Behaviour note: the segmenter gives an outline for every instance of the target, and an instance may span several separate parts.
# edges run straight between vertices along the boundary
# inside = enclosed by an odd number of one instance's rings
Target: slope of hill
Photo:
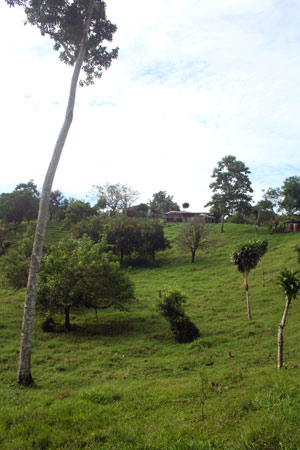
[[[252,226],[226,224],[224,233],[220,234],[218,225],[213,226],[213,244],[205,253],[197,252],[195,265],[190,263],[190,254],[181,254],[174,243],[180,224],[167,224],[165,231],[173,243],[172,248],[158,255],[156,266],[133,268],[129,272],[136,285],[136,303],[132,305],[128,313],[112,311],[99,314],[98,322],[92,312],[73,316],[74,329],[67,333],[60,329],[53,333],[43,333],[39,326],[42,319],[37,316],[32,359],[33,374],[36,384],[33,388],[25,389],[16,385],[16,372],[24,292],[1,288],[0,340],[1,352],[0,381],[0,448],[9,450],[36,449],[112,449],[184,450],[193,449],[283,449],[300,449],[300,391],[299,387],[300,353],[300,333],[298,325],[300,306],[297,300],[292,303],[284,333],[284,367],[279,372],[276,368],[277,329],[284,307],[284,298],[277,281],[279,271],[286,267],[297,267],[297,255],[293,247],[300,240],[297,233],[270,235],[263,227],[255,234]],[[187,314],[200,329],[201,337],[191,344],[177,344],[170,333],[168,323],[160,317],[156,308],[157,291],[165,286],[178,287],[188,295]],[[264,258],[266,287],[262,287],[260,266],[256,268],[249,276],[249,288],[253,319],[248,321],[242,275],[235,270],[230,261],[230,254],[237,244],[253,238],[268,239],[269,249]],[[53,224],[52,242],[60,237],[59,227]]]

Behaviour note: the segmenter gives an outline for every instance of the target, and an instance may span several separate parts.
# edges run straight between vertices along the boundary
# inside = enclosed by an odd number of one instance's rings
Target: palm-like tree
[[[283,331],[285,324],[289,306],[290,306],[292,299],[295,299],[298,293],[300,286],[300,279],[298,275],[300,271],[294,271],[286,268],[280,272],[279,280],[279,284],[282,288],[286,298],[286,302],[284,312],[281,321],[278,326],[278,351],[277,368],[280,369],[283,364]]]
[[[231,260],[233,264],[237,266],[238,271],[242,273],[244,277],[244,282],[245,286],[247,307],[248,319],[252,319],[250,308],[249,295],[248,282],[248,278],[250,271],[256,267],[261,257],[261,251],[256,241],[252,242],[247,242],[242,245],[234,251],[231,255]]]

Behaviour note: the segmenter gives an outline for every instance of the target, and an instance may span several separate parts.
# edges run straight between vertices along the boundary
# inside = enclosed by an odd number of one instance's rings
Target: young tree
[[[242,245],[235,250],[231,255],[231,260],[233,264],[237,266],[238,271],[243,274],[245,286],[247,307],[248,319],[252,319],[251,315],[249,297],[248,278],[250,271],[256,267],[261,257],[261,252],[259,247],[256,241],[252,242],[247,242]]]
[[[65,118],[55,146],[52,158],[44,181],[39,208],[39,212],[26,293],[22,327],[18,374],[18,384],[29,385],[33,383],[31,372],[31,360],[32,338],[37,289],[38,279],[49,207],[49,201],[54,177],[73,117],[73,113],[77,86],[81,69],[82,67],[86,78],[80,81],[81,85],[88,85],[93,83],[95,77],[101,77],[103,69],[109,68],[113,59],[117,57],[117,49],[109,51],[101,44],[104,40],[111,41],[117,27],[106,20],[105,3],[101,0],[65,0],[49,2],[48,0],[5,0],[11,6],[20,5],[24,8],[27,18],[27,22],[38,27],[42,35],[47,35],[54,40],[54,49],[60,52],[59,58],[65,63],[74,67]]]
[[[294,271],[287,268],[280,272],[279,283],[283,290],[286,298],[286,302],[284,312],[281,321],[278,326],[278,349],[277,368],[280,369],[283,364],[283,332],[289,307],[291,303],[292,299],[295,299],[299,291],[300,285],[299,271]]]
[[[256,241],[257,248],[260,255],[260,260],[262,276],[262,285],[264,288],[265,284],[264,275],[264,270],[263,266],[262,257],[264,256],[268,249],[268,242],[267,240],[263,240],[261,241]]]
[[[108,257],[102,254],[100,244],[95,244],[86,236],[79,240],[71,239],[65,240],[53,247],[48,255],[44,257],[40,274],[38,293],[38,304],[41,309],[52,314],[63,310],[65,317],[65,328],[70,330],[70,308],[83,308],[105,309],[112,307],[124,311],[126,304],[134,299],[134,287],[127,274],[121,270],[118,263],[110,261]]]
[[[158,309],[160,313],[165,319],[169,321],[171,328],[171,330],[177,342],[184,343],[191,342],[200,336],[199,330],[193,322],[189,318],[185,313],[183,306],[186,302],[187,297],[180,291],[176,289],[168,289],[161,291],[159,291],[160,295],[159,300],[157,304]]]
[[[167,212],[173,210],[179,211],[180,209],[177,203],[173,201],[173,196],[168,195],[166,191],[160,191],[152,195],[152,200],[149,200],[149,204],[150,208],[161,213],[162,214]]]
[[[191,262],[194,263],[197,250],[203,249],[209,245],[209,241],[207,240],[210,230],[209,225],[203,221],[199,220],[194,221],[189,223],[184,223],[181,227],[179,232],[177,236],[177,243],[183,251],[190,251],[192,256]]]
[[[210,187],[214,193],[210,202],[205,205],[205,207],[209,206],[221,216],[221,232],[223,232],[224,217],[227,215],[232,215],[236,213],[249,214],[251,211],[251,207],[250,203],[252,198],[251,194],[253,191],[249,177],[250,172],[249,170],[242,161],[238,161],[233,155],[228,155],[218,162],[218,167],[213,170],[212,178],[216,180],[210,184]]]

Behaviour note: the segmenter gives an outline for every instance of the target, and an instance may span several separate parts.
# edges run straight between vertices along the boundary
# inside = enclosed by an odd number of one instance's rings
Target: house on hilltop
[[[202,220],[207,223],[215,223],[216,219],[214,215],[209,213],[203,212],[191,212],[183,210],[184,211],[170,211],[164,214],[163,215],[163,219],[164,219],[168,222],[192,222],[196,220]]]

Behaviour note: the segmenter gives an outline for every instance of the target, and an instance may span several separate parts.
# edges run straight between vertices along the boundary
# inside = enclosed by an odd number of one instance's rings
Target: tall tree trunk
[[[224,229],[223,231],[224,227],[224,214],[222,214],[221,219],[221,233],[223,233]]]
[[[277,365],[278,370],[282,367],[283,363],[283,331],[286,320],[287,315],[289,306],[291,301],[289,297],[288,297],[286,301],[286,303],[282,319],[278,326],[278,350]]]
[[[262,286],[265,287],[264,271],[262,260],[260,260],[261,267],[262,277]]]
[[[31,355],[35,308],[39,273],[42,254],[49,207],[49,201],[53,182],[55,174],[68,132],[72,123],[76,92],[81,67],[85,56],[87,35],[90,25],[92,14],[94,8],[95,0],[90,0],[89,6],[79,53],[75,64],[71,82],[68,102],[64,121],[56,143],[52,157],[44,181],[40,203],[34,242],[31,259],[28,279],[25,300],[22,326],[18,373],[18,383],[22,385],[30,385],[34,382],[31,373]]]
[[[244,277],[245,277],[244,279],[245,285],[246,297],[247,309],[248,319],[250,319],[252,318],[250,308],[249,296],[248,283],[248,274],[245,274]]]

